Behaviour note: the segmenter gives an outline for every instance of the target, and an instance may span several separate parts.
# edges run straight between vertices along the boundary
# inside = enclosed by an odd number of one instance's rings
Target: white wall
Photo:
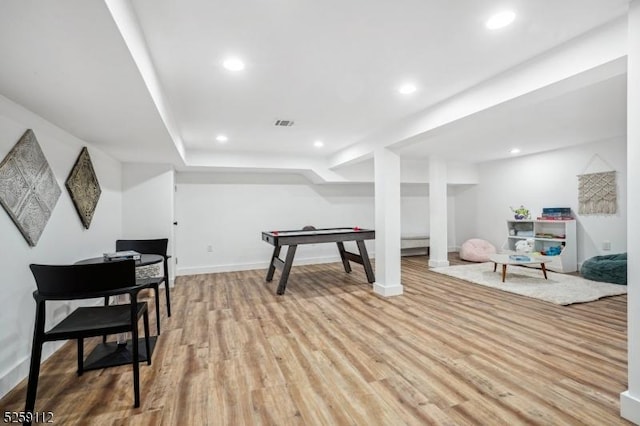
[[[458,251],[461,243],[471,238],[476,238],[478,234],[476,221],[477,211],[477,185],[449,185],[448,190],[450,202],[448,209],[449,222],[448,223],[449,228],[448,232],[450,248],[450,251]]]
[[[26,130],[32,129],[60,185],[62,193],[36,247],[30,248],[5,211],[0,208],[0,269],[2,273],[0,288],[4,302],[0,314],[0,396],[5,394],[27,375],[35,316],[35,303],[31,294],[37,287],[29,269],[29,263],[57,264],[71,263],[87,257],[100,256],[121,234],[122,210],[121,189],[121,168],[120,163],[81,140],[56,127],[0,95],[0,158],[4,158]],[[64,184],[83,146],[87,146],[102,190],[89,230],[84,228]],[[70,312],[71,304],[57,303],[47,313],[47,327],[53,325]],[[42,355],[47,358],[61,343],[46,343]]]
[[[129,163],[124,163],[123,168],[123,208],[122,212],[123,222],[123,227],[122,239],[146,239],[169,238],[168,255],[175,253],[174,220],[174,198],[175,174],[172,165]],[[174,266],[175,259],[169,262],[169,270],[170,278],[174,276]]]
[[[577,219],[578,264],[595,255],[623,252],[627,250],[626,223],[627,218],[626,139],[622,138],[586,144],[540,154],[484,163],[479,166],[480,184],[458,192],[457,200],[456,228],[458,232],[458,244],[471,237],[484,238],[500,248],[506,240],[506,219],[512,217],[510,206],[516,207],[522,204],[529,209],[534,218],[540,215],[543,207],[570,207]],[[578,216],[578,174],[611,170],[617,170],[618,213],[614,215]],[[606,252],[601,249],[603,241],[611,241],[611,250]]]
[[[430,221],[429,188],[428,184],[402,184],[401,191],[401,231],[402,235],[430,235]],[[467,222],[459,222],[457,218],[459,214],[457,205],[459,194],[465,190],[469,185],[447,185],[447,210],[448,214],[447,225],[448,252],[459,250],[458,237],[460,234],[465,235],[475,233],[475,224],[473,232],[466,232]]]
[[[177,275],[267,268],[273,248],[261,240],[261,232],[286,229],[299,229],[307,225],[322,227],[358,226],[365,228],[374,227],[374,188],[372,184],[314,184],[299,175],[274,174],[192,173],[176,172],[176,219],[179,224],[176,230],[176,253],[179,260],[176,270]],[[429,234],[429,211],[428,184],[403,184],[401,190],[401,221],[402,233]],[[298,246],[295,264],[340,261],[335,246],[330,244]],[[451,220],[449,224],[450,247],[455,245],[455,221]],[[455,198],[453,194],[448,198],[449,212],[455,212]],[[366,245],[370,255],[375,257],[374,246],[370,240]],[[351,250],[356,250],[355,245],[351,245]],[[207,251],[209,244],[213,251]]]
[[[401,187],[401,235],[429,235],[429,188],[428,184],[403,184]]]
[[[176,173],[176,219],[179,223],[176,232],[178,262],[176,275],[263,268],[268,266],[273,247],[261,240],[261,231],[300,229],[308,224],[318,228],[358,226],[362,228],[374,228],[373,186],[369,184],[344,184],[314,185],[301,176],[276,174],[240,174]],[[335,244],[301,245],[296,253],[296,264],[337,261],[339,258]],[[373,256],[374,245],[367,241],[367,249]],[[349,249],[357,250],[353,244]],[[209,244],[213,251],[207,251]]]

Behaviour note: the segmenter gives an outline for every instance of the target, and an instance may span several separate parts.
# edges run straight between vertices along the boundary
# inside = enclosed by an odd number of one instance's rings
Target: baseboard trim
[[[30,352],[29,355],[25,356],[12,367],[4,374],[0,378],[0,398],[4,397],[7,394],[24,379],[28,376],[30,364]],[[47,344],[43,346],[42,359],[41,364],[43,363],[68,341],[56,341],[54,342],[47,342]]]
[[[373,292],[384,297],[389,297],[401,295],[403,294],[403,288],[402,284],[384,284],[376,282],[373,285]]]
[[[620,412],[622,417],[636,424],[640,424],[640,399],[635,397],[631,396],[628,390],[621,393],[620,396]]]

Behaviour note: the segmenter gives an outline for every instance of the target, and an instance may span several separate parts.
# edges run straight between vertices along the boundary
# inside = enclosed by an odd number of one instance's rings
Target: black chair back
[[[123,260],[103,263],[76,265],[49,265],[31,264],[30,268],[34,276],[39,293],[48,298],[72,299],[89,298],[92,294],[109,292],[113,290],[136,286],[135,265],[135,260]]]
[[[167,255],[168,239],[152,239],[130,240],[116,240],[116,251],[134,250],[142,254],[153,254],[165,256]]]
[[[171,257],[167,255],[168,241],[167,237],[162,239],[119,240],[116,241],[116,251],[122,251],[131,250],[136,251],[142,254],[149,254],[160,255],[164,257],[163,266],[163,275],[160,282],[153,282],[149,285],[154,289],[155,295],[155,302],[158,333],[160,333],[160,318],[159,295],[159,283],[165,282],[165,291],[167,311],[167,315],[171,317],[170,288],[169,283],[168,260]]]

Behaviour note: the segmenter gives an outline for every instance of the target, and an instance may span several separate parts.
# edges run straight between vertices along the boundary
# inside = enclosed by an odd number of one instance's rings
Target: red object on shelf
[[[358,231],[362,229],[357,226],[356,225],[353,229],[355,230],[353,231]]]
[[[278,235],[278,231],[272,231],[273,236],[274,235]]]

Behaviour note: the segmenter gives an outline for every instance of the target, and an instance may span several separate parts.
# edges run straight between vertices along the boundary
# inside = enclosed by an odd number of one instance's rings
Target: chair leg
[[[157,324],[157,334],[160,335],[160,312],[159,289],[159,285],[154,285],[155,299],[156,318]]]
[[[145,310],[143,317],[144,328],[145,336],[145,342],[147,358],[147,364],[151,366],[151,353],[149,337],[149,321],[148,314]]]
[[[27,394],[24,412],[35,412],[35,405],[39,376],[42,348],[42,342],[34,343],[32,351],[29,376],[27,390]],[[25,424],[30,424],[31,422]]]
[[[109,297],[107,296],[105,296],[104,301],[104,306],[108,306],[109,304]],[[107,344],[107,335],[103,335],[103,340],[102,338],[103,343]]]
[[[170,296],[170,292],[169,279],[167,275],[165,275],[165,291],[167,307],[167,313],[170,318],[171,315],[171,309]]]
[[[132,341],[133,360],[132,364],[133,370],[134,398],[134,408],[138,408],[140,405],[139,363],[139,347],[138,326],[136,310],[137,312],[137,304],[135,300],[131,300],[131,304],[132,308],[131,315]]]
[[[43,344],[42,337],[44,333],[45,311],[45,307],[44,302],[37,302],[36,320],[35,323],[29,374],[25,407],[25,412],[34,412],[39,375]]]
[[[168,268],[168,261],[165,253],[165,258],[163,264],[164,279],[165,287],[165,291],[167,307],[167,313],[168,317],[171,317],[170,295],[169,277]]]
[[[83,349],[84,339],[82,338],[78,338],[77,341],[77,374],[78,376],[82,376],[83,372]]]

